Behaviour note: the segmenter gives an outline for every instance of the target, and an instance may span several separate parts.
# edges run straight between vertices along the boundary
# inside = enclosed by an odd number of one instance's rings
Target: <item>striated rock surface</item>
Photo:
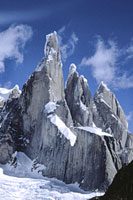
[[[98,89],[93,100],[88,85],[87,81],[83,76],[79,76],[76,70],[76,66],[71,64],[65,91],[64,89],[61,57],[56,32],[46,36],[46,42],[44,50],[45,56],[39,64],[29,79],[24,85],[20,95],[16,86],[9,97],[0,108],[1,123],[0,134],[0,163],[6,163],[10,158],[14,151],[24,151],[32,160],[36,160],[45,166],[43,173],[44,176],[55,177],[68,183],[73,183],[78,182],[81,187],[86,190],[106,190],[111,183],[116,173],[125,163],[129,163],[133,158],[133,137],[129,132],[124,113],[113,93],[102,83]]]
[[[8,162],[12,155],[16,146],[19,146],[20,149],[20,143],[19,141],[21,133],[22,133],[20,129],[21,129],[21,122],[19,114],[20,114],[19,110],[20,111],[18,103],[18,99],[21,93],[18,86],[17,85],[12,89],[6,89],[0,88],[0,94],[3,99],[3,104],[1,104],[0,111],[0,163],[4,164]]]
[[[85,76],[79,76],[76,70],[76,66],[74,64],[70,64],[68,79],[66,83],[65,93],[65,97],[71,113],[73,121],[75,125],[88,126],[92,126],[92,116],[93,118],[92,109],[92,98],[88,85],[87,80],[83,77]]]
[[[127,137],[127,135],[126,133],[128,129],[128,124],[126,118],[122,109],[118,101],[113,93],[109,90],[105,84],[101,83],[94,97],[94,101],[98,112],[95,116],[94,121],[96,125],[103,128],[104,130],[109,132],[114,135],[115,138],[118,139],[124,140],[122,144],[122,145],[126,145],[125,144],[126,139],[121,137],[123,136]],[[123,131],[125,131],[125,134],[122,134]],[[97,120],[97,116],[99,119],[101,120]]]
[[[121,163],[119,167],[118,168],[122,167],[123,162],[124,163],[130,163],[133,158],[133,136],[129,133],[128,128],[128,124],[124,113],[118,101],[115,96],[107,87],[104,83],[101,83],[94,97],[94,101],[95,105],[94,110],[94,122],[96,126],[102,128],[103,131],[110,133],[114,137],[116,142],[114,143],[116,147],[115,146],[114,152],[118,154],[120,157]]]

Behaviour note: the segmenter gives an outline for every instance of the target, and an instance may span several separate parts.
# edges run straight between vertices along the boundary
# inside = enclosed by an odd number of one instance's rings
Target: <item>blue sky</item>
[[[55,0],[22,0],[5,0],[0,2],[0,87],[12,87],[17,83],[22,89],[22,86],[36,67],[38,63],[44,55],[44,51],[45,35],[55,30],[58,32],[61,48],[63,64],[64,79],[66,80],[70,63],[76,63],[79,74],[83,74],[88,80],[89,86],[93,95],[102,79],[115,94],[123,109],[127,117],[129,124],[129,130],[133,133],[133,51],[133,4],[132,0]]]

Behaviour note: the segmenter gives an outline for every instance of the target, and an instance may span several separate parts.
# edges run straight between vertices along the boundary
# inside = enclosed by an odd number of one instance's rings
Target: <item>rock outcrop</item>
[[[112,183],[109,187],[107,191],[103,197],[96,198],[96,199],[103,200],[132,200],[133,198],[133,160],[131,163],[126,166],[122,167],[118,172],[115,177]]]
[[[93,118],[92,109],[93,107],[92,98],[88,85],[87,80],[83,77],[85,76],[79,76],[76,70],[76,66],[73,64],[71,64],[70,67],[69,72],[68,79],[66,83],[65,95],[67,103],[69,107],[72,117],[75,126],[79,125],[84,126],[92,126],[93,122],[92,116]]]
[[[21,125],[20,108],[18,103],[18,99],[21,93],[18,86],[17,85],[12,89],[5,89],[1,88],[1,96],[3,104],[1,104],[0,111],[0,163],[5,164],[11,157],[14,151],[16,145],[17,146],[20,148],[21,133],[23,133],[21,130]],[[23,141],[21,143],[23,146]]]
[[[96,126],[102,128],[103,131],[107,132],[113,136],[116,142],[112,144],[115,145],[114,152],[117,154],[121,155],[120,157],[121,163],[119,167],[118,168],[122,167],[123,163],[130,163],[133,158],[133,136],[129,133],[128,128],[128,124],[124,113],[118,101],[115,96],[107,87],[104,83],[101,83],[94,97],[94,101],[95,105],[94,110],[94,122]]]
[[[73,183],[78,182],[81,187],[86,190],[93,190],[97,189],[105,191],[111,183],[116,173],[125,163],[129,163],[133,158],[133,139],[131,134],[129,133],[124,113],[112,92],[102,83],[98,89],[93,100],[88,85],[87,81],[83,76],[79,76],[76,70],[76,66],[71,64],[65,91],[64,89],[61,57],[56,32],[46,36],[45,56],[39,64],[29,79],[24,85],[21,94],[17,96],[17,88],[10,96],[1,108],[0,113],[2,117],[1,121],[0,138],[0,163],[6,163],[10,158],[14,151],[24,151],[32,160],[35,159],[46,167],[43,171],[43,176],[55,177],[68,183]]]

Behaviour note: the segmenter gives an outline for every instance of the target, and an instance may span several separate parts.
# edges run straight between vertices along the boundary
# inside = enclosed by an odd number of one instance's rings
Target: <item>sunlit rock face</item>
[[[115,139],[117,143],[117,150],[115,150],[118,154],[120,153],[121,155],[121,162],[129,163],[132,160],[133,156],[133,148],[132,150],[133,144],[133,136],[129,133],[128,128],[128,124],[124,113],[118,101],[113,93],[108,89],[106,85],[102,82],[99,87],[95,94],[94,99],[95,106],[94,113],[94,122],[98,128],[99,127],[103,129],[102,130],[111,134]],[[123,152],[122,155],[120,152]]]
[[[56,32],[46,35],[46,42],[44,50],[45,56],[39,64],[28,80],[24,85],[20,95],[18,87],[15,88],[0,108],[0,121],[1,125],[0,134],[0,163],[6,163],[10,158],[14,151],[24,151],[32,160],[35,159],[46,167],[43,171],[43,176],[55,177],[68,183],[73,183],[78,182],[81,187],[86,190],[106,190],[111,183],[117,171],[126,163],[132,160],[133,156],[133,140],[132,136],[128,131],[127,124],[124,113],[113,93],[102,83],[99,87],[93,99],[86,79],[82,76],[78,75],[75,64],[71,64],[67,81],[64,90],[64,85],[61,59],[57,35]]]

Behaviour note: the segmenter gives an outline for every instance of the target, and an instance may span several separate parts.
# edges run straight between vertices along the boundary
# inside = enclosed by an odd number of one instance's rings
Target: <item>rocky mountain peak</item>
[[[5,103],[8,99],[17,98],[20,96],[21,92],[21,90],[20,90],[18,85],[15,85],[15,87],[11,89],[4,88],[0,88],[0,107],[3,107]]]
[[[38,159],[38,162],[46,166],[43,171],[43,175],[51,177],[55,177],[68,183],[73,183],[78,182],[82,188],[89,190],[93,190],[97,189],[104,190],[108,187],[117,171],[125,163],[129,163],[133,157],[133,138],[127,130],[127,126],[124,113],[114,94],[107,87],[104,83],[101,83],[93,100],[87,81],[84,76],[79,76],[75,64],[70,64],[69,74],[66,83],[66,88],[64,89],[63,73],[57,34],[55,32],[46,36],[45,52],[45,56],[40,63],[29,79],[24,85],[19,98],[19,89],[17,85],[11,92],[7,91],[6,97],[10,95],[14,98],[8,99],[0,111],[0,163],[6,163],[10,158],[14,151],[23,151],[32,159]],[[6,153],[4,153],[6,148]]]
[[[59,45],[56,31],[54,31],[54,32],[47,35],[46,36],[46,41],[44,49],[44,53],[45,57],[51,59],[50,56],[57,56],[57,57],[59,61],[60,57]]]
[[[110,91],[110,90],[106,84],[102,81],[101,81],[96,92],[97,93],[103,93],[105,91]]]
[[[75,125],[92,125],[92,98],[88,85],[87,80],[81,75],[80,77],[76,70],[76,66],[75,64],[71,64],[69,69],[69,73],[68,78],[66,82],[65,94],[66,100],[70,110]]]
[[[94,100],[96,104],[98,107],[102,105],[102,106],[105,105],[105,107],[109,109],[111,114],[115,115],[113,116],[119,119],[123,125],[126,131],[128,128],[128,124],[126,118],[126,117],[123,110],[120,105],[120,104],[112,91],[102,82],[101,82],[94,96]],[[105,112],[105,109],[104,110]]]
[[[77,68],[75,64],[73,63],[72,63],[69,68],[69,73],[68,77],[72,75],[73,75],[74,72],[76,72]]]
[[[20,90],[18,85],[14,85],[16,86],[11,90],[10,96],[9,94],[9,98],[16,98],[20,96],[21,92],[21,90]]]

